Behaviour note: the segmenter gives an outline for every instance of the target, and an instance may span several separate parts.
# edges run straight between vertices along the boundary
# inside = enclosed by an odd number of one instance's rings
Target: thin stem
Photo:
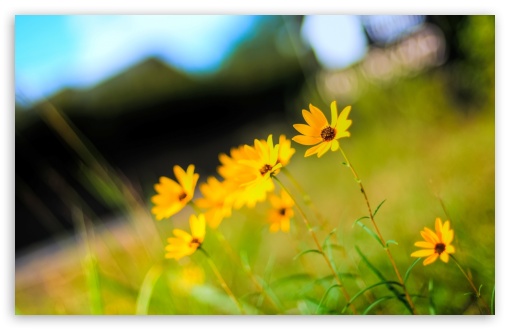
[[[237,255],[234,251],[229,243],[222,234],[222,233],[217,230],[213,230],[216,237],[221,243],[233,261],[237,263],[242,268],[258,289],[259,291],[264,293],[264,294],[272,304],[275,308],[281,312],[281,308],[272,298],[266,291],[262,285],[258,281],[253,273],[246,270],[245,267],[242,267],[242,263]],[[191,200],[189,203],[196,213],[200,213],[202,212],[198,206]]]
[[[323,228],[325,227],[326,223],[315,205],[312,201],[310,197],[307,193],[286,167],[283,167],[281,170],[287,177],[289,179],[299,192],[302,195],[304,203],[313,211],[316,217],[320,223],[320,227]]]
[[[203,252],[211,268],[215,274],[220,283],[222,287],[229,296],[234,302],[235,303],[242,314],[246,314],[244,309],[243,307],[236,298],[226,283],[219,271],[217,267],[206,251],[201,247],[199,247],[199,250]]]
[[[294,200],[295,206],[300,214],[309,232],[310,232],[319,252],[323,256],[326,263],[332,272],[336,280],[340,286],[344,296],[347,302],[350,302],[350,297],[340,278],[338,274],[334,269],[329,259],[323,250],[321,245],[318,240],[305,214],[299,205],[296,200],[290,192],[276,176],[271,176],[281,187],[283,189],[287,192],[290,197]],[[349,306],[354,314],[358,314],[353,304]]]
[[[369,212],[369,216],[372,223],[376,231],[377,235],[381,241],[393,267],[399,281],[402,285],[406,298],[413,312],[413,314],[417,314],[414,304],[406,288],[405,284],[394,259],[389,248],[386,243],[375,221],[374,217],[369,201],[367,194],[364,188],[360,178],[341,147],[339,149],[341,152],[357,183],[359,184],[361,192],[363,195]]]
[[[456,258],[452,255],[449,256],[454,260],[454,261],[462,273],[466,278],[473,289],[478,300],[479,299],[480,300],[486,309],[487,313],[487,314],[491,314],[489,306],[487,305],[485,301],[482,297],[481,294],[474,284],[472,280],[467,274],[462,267]]]
[[[222,233],[217,230],[214,230],[214,233],[219,241],[223,244],[224,248],[226,249],[232,260],[238,264],[248,276],[255,285],[260,292],[262,292],[275,308],[281,313],[282,309],[281,304],[277,304],[273,299],[270,294],[267,293],[263,285],[261,285],[251,270],[246,269],[242,264],[240,258],[234,251],[230,244],[225,238]]]

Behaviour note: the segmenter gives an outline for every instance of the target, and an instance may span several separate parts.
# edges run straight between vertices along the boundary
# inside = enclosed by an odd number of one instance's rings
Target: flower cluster
[[[193,201],[199,175],[194,172],[195,168],[193,164],[189,165],[186,172],[179,166],[174,166],[174,173],[177,181],[162,176],[159,183],[155,185],[156,195],[152,197],[153,206],[152,211],[158,221],[170,217],[181,211],[189,202],[201,211],[190,219],[191,235],[176,228],[173,233],[175,237],[169,238],[166,257],[177,259],[193,253],[199,248],[203,241],[205,233],[205,224],[214,229],[218,227],[224,219],[230,217],[233,209],[239,209],[243,207],[253,208],[256,204],[266,200],[269,193],[272,206],[277,209],[277,214],[270,212],[267,221],[270,225],[270,231],[274,232],[279,230],[288,231],[293,213],[290,198],[282,192],[281,198],[274,194],[275,186],[270,178],[278,174],[282,167],[288,164],[295,151],[291,146],[291,141],[281,134],[278,144],[274,144],[272,134],[265,140],[255,139],[253,145],[243,145],[230,149],[230,155],[220,154],[219,159],[221,164],[218,168],[218,173],[221,179],[214,176],[208,176],[207,181],[198,185],[202,196]]]

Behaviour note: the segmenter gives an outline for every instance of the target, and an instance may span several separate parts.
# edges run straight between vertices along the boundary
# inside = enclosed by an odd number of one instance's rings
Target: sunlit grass
[[[290,223],[290,232],[271,232],[268,217],[272,205],[265,200],[252,208],[238,208],[215,229],[207,228],[206,236],[201,246],[215,263],[211,268],[207,256],[198,251],[179,260],[165,259],[164,244],[175,228],[187,230],[189,217],[197,212],[189,204],[171,218],[157,221],[151,213],[153,191],[139,192],[94,153],[76,131],[50,109],[49,122],[80,155],[84,164],[84,179],[114,204],[123,206],[124,211],[117,220],[102,225],[92,219],[86,206],[69,196],[70,202],[76,204],[76,240],[67,241],[50,253],[41,253],[19,264],[16,270],[16,314],[240,314],[408,314],[412,312],[394,292],[401,289],[398,278],[384,249],[369,231],[374,231],[363,195],[341,152],[328,152],[321,157],[303,157],[307,147],[292,143],[297,152],[277,177],[302,209],[320,246],[315,241],[297,209]],[[466,275],[471,279],[486,303],[492,307],[495,282],[495,174],[494,112],[489,107],[468,113],[460,112],[443,97],[432,100],[428,91],[412,100],[407,96],[395,96],[391,104],[395,113],[390,115],[388,107],[381,114],[374,106],[381,97],[377,92],[353,105],[351,137],[341,139],[340,143],[362,182],[378,227],[386,242],[419,314],[483,314]],[[467,274],[462,273],[453,262],[445,263],[438,261],[425,267],[410,256],[424,226],[432,228],[436,217],[449,220],[454,230],[455,257]],[[279,123],[275,128],[287,133],[291,123]],[[301,109],[296,108],[292,118],[299,118]],[[406,113],[401,107],[413,105],[413,109]],[[200,177],[199,183],[207,180],[205,175]],[[217,273],[228,287],[229,294]]]

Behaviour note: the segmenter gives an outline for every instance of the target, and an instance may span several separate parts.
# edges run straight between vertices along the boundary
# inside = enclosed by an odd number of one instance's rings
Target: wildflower
[[[254,147],[247,145],[244,147],[248,158],[239,160],[239,163],[248,166],[252,179],[244,183],[247,185],[254,184],[261,181],[265,181],[269,179],[271,175],[276,175],[282,166],[282,164],[278,162],[279,145],[273,145],[272,135],[268,135],[267,142],[256,139],[254,141]]]
[[[272,195],[268,198],[273,208],[269,212],[270,232],[277,232],[279,229],[283,232],[288,232],[290,228],[290,220],[294,215],[293,207],[294,205],[294,201],[285,190],[281,190],[281,198],[277,195]]]
[[[158,194],[152,197],[152,201],[155,205],[152,209],[152,213],[155,215],[157,220],[162,220],[163,218],[167,218],[179,212],[188,202],[192,200],[199,175],[194,172],[195,166],[192,164],[188,166],[186,173],[179,165],[174,165],[173,170],[178,182],[163,176],[160,179],[160,183],[154,185],[155,189]]]
[[[454,231],[450,227],[450,223],[448,220],[443,224],[440,218],[436,218],[435,225],[435,232],[426,227],[421,231],[421,235],[426,241],[417,241],[414,245],[425,249],[416,251],[411,254],[412,257],[427,257],[422,264],[427,265],[432,263],[439,257],[445,264],[449,259],[449,255],[455,252],[455,248],[451,245],[454,235]]]
[[[168,244],[165,248],[167,252],[165,256],[167,258],[178,260],[185,256],[192,255],[201,245],[205,236],[205,228],[206,224],[204,215],[199,213],[198,217],[194,214],[192,214],[189,219],[191,234],[179,229],[174,229],[173,232],[174,237],[168,238]]]
[[[346,106],[338,116],[336,101],[331,102],[331,123],[330,125],[321,110],[310,104],[310,111],[302,110],[303,116],[308,125],[302,124],[294,124],[293,127],[303,135],[294,136],[291,140],[304,145],[316,145],[306,150],[305,157],[315,154],[319,157],[323,155],[329,150],[336,151],[339,147],[338,139],[351,136],[347,129],[352,125],[352,120],[347,118],[351,110],[351,106]]]
[[[196,205],[207,210],[204,215],[207,223],[211,228],[217,228],[223,219],[228,217],[231,215],[233,200],[235,197],[235,184],[231,181],[217,181],[219,180],[212,176],[208,178],[207,183],[202,183],[199,187],[203,197],[196,200]]]
[[[282,166],[278,161],[279,145],[273,146],[272,135],[270,135],[267,141],[263,140],[254,140],[254,146],[246,145],[231,149],[230,157],[224,154],[220,154],[219,158],[222,165],[218,168],[218,172],[226,181],[230,181],[237,188],[230,192],[234,209],[238,209],[245,205],[250,208],[254,207],[257,202],[265,201],[267,193],[274,190],[274,183],[269,179],[270,175],[276,175]],[[286,159],[291,158],[288,154],[292,151],[287,150]]]
[[[282,167],[284,167],[289,163],[290,159],[293,155],[295,153],[295,149],[291,147],[291,140],[286,139],[286,136],[282,134],[279,138],[279,145],[278,162],[282,164]]]

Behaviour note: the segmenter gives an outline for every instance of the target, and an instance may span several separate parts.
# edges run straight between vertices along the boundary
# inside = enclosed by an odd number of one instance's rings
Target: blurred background
[[[164,242],[173,227],[187,229],[188,208],[171,220],[156,222],[150,214],[150,200],[160,176],[173,177],[172,166],[194,164],[202,182],[219,166],[218,154],[269,135],[297,135],[291,124],[304,122],[300,112],[311,103],[323,110],[329,119],[329,104],[335,99],[341,107],[353,105],[351,138],[340,140],[363,181],[373,206],[386,201],[379,214],[385,238],[398,240],[395,255],[404,271],[412,261],[409,256],[423,226],[432,228],[436,217],[452,220],[458,256],[490,296],[494,284],[495,176],[495,16],[348,16],[344,15],[306,16],[142,16],[47,16],[17,15],[15,21],[15,205],[16,311],[20,314],[135,314],[140,285],[153,263],[169,263],[167,277],[175,282],[176,265],[162,259]],[[384,268],[388,260],[369,248],[372,239],[351,224],[366,213],[363,197],[338,153],[328,153],[322,158],[302,158],[306,147],[293,144],[297,151],[288,167],[327,218],[330,230],[336,228],[338,244],[345,248],[337,256],[347,259],[344,271],[361,270],[353,246],[358,245]],[[220,226],[236,250],[246,251],[255,273],[270,274],[275,281],[293,273],[316,268],[293,261],[293,256],[311,244],[294,241],[304,227],[296,217],[291,234],[269,234],[262,205],[252,212],[240,210]],[[440,314],[475,313],[471,299],[461,294],[469,290],[452,264],[438,264],[422,269],[412,284],[416,290],[430,289],[430,278],[438,279],[435,306]],[[149,311],[156,314],[227,313],[218,302],[202,301],[197,305],[167,304],[163,295],[155,297]],[[308,301],[300,296],[285,305],[285,312],[307,314],[314,304],[307,292]],[[237,271],[226,275],[238,292],[248,288]],[[395,304],[380,313],[401,313]],[[211,241],[210,250],[221,249]],[[99,287],[97,296],[89,286]],[[276,313],[270,308],[263,313]]]

